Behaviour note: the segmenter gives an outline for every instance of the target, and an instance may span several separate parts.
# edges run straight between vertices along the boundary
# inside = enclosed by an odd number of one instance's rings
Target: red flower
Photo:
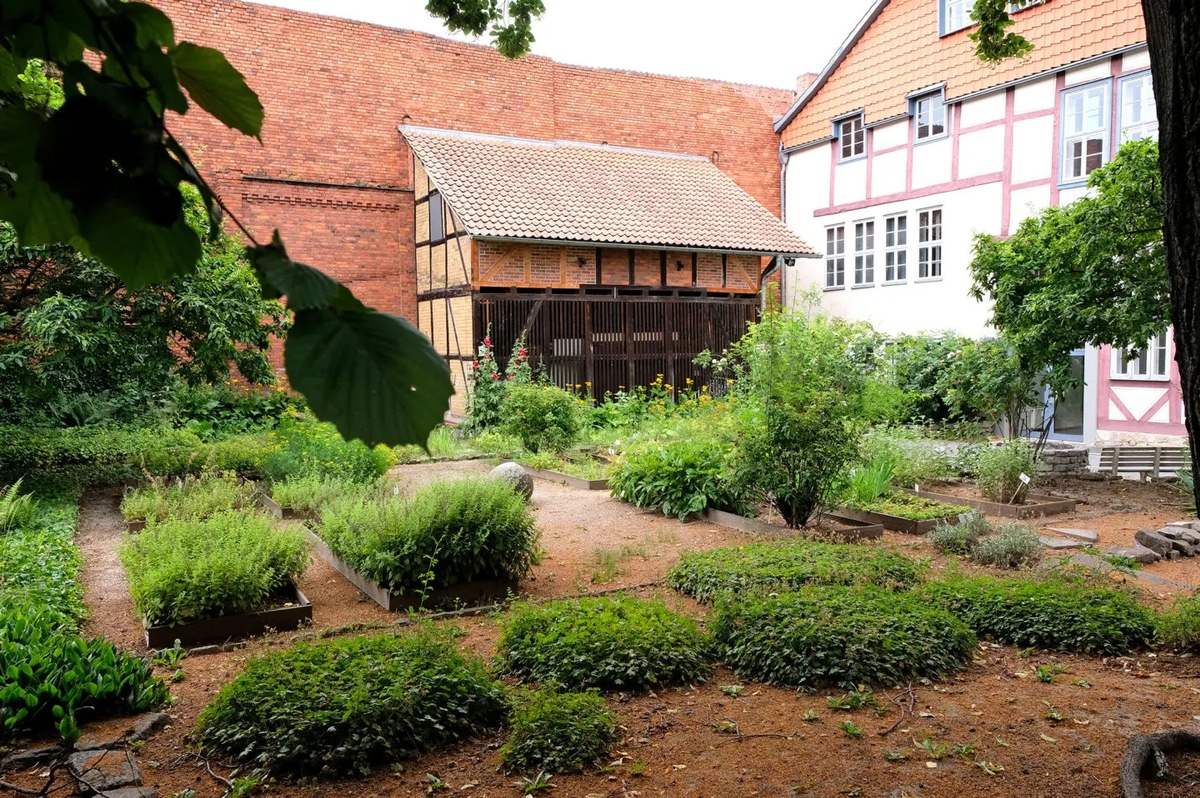
[[[489,336],[485,336],[483,340],[484,345],[487,346],[491,346],[491,340]]]
[[[493,381],[499,381],[499,377],[498,373],[493,373]]]
[[[525,349],[521,349],[518,353],[518,357],[524,358],[527,354],[527,352]]]
[[[473,364],[472,363],[474,369],[478,369],[479,367],[479,363],[478,361],[474,361]]]

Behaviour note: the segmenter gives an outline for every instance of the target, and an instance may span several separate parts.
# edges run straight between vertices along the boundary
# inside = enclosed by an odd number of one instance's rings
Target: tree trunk
[[[1193,467],[1200,465],[1200,4],[1192,0],[1142,0],[1159,122],[1160,165],[1162,176],[1165,213],[1164,238],[1176,356],[1181,378],[1183,404]],[[1195,494],[1200,507],[1200,481]]]

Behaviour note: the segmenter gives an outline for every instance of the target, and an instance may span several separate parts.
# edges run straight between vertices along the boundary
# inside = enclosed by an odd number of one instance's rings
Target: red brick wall
[[[774,213],[779,207],[778,141],[770,125],[792,102],[791,92],[715,82],[561,65],[540,56],[509,62],[488,47],[463,44],[428,35],[230,0],[157,0],[175,23],[177,37],[218,48],[244,73],[267,107],[262,144],[227,130],[197,109],[170,123],[231,208],[259,238],[268,239],[273,228],[280,229],[291,255],[350,283],[365,302],[414,318],[415,282],[411,157],[396,128],[401,122],[488,133],[579,140],[714,156],[719,167]],[[360,187],[305,186],[286,180],[355,185]],[[272,178],[274,182],[244,179],[246,175]]]

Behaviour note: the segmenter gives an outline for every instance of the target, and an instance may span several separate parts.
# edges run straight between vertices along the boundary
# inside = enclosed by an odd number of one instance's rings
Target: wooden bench
[[[1099,472],[1107,472],[1113,475],[1136,473],[1143,480],[1177,476],[1180,470],[1190,465],[1190,451],[1185,447],[1123,446],[1104,446],[1100,450]]]

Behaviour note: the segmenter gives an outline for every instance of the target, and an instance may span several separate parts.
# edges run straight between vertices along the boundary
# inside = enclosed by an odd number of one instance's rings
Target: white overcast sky
[[[796,76],[805,72],[819,72],[871,4],[871,0],[721,0],[544,0],[547,11],[535,25],[534,52],[564,63],[717,79],[793,89]],[[442,24],[424,11],[425,0],[255,0],[268,4],[450,36]]]

